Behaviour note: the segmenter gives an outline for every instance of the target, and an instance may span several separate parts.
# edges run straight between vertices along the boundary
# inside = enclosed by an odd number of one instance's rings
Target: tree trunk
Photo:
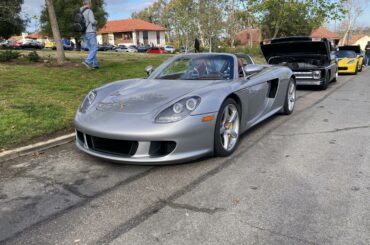
[[[45,0],[47,6],[49,17],[50,24],[52,29],[54,39],[57,51],[57,64],[60,65],[64,64],[65,60],[65,56],[61,41],[61,37],[58,24],[56,17],[54,8],[52,0]]]

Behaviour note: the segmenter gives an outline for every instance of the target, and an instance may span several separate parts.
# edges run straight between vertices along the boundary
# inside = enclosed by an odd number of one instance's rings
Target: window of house
[[[148,31],[143,31],[143,38],[144,44],[148,44]]]
[[[121,32],[117,33],[114,33],[114,37],[116,41],[118,39],[123,40],[132,40],[132,32]]]

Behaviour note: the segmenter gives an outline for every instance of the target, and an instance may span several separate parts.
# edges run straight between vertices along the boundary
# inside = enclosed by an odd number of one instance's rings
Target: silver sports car
[[[236,55],[224,53],[192,54],[175,56],[166,61],[155,70],[150,66],[146,68],[147,78],[124,80],[111,83],[95,89],[88,93],[77,112],[75,119],[77,147],[88,154],[113,161],[141,164],[153,164],[182,162],[208,155],[228,156],[236,149],[240,135],[248,129],[267,118],[277,113],[291,114],[294,108],[296,95],[296,84],[294,75],[289,68],[276,66],[262,65],[256,65],[248,55]]]

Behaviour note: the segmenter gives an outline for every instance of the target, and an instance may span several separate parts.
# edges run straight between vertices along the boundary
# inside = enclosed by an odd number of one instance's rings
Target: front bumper
[[[356,73],[356,68],[357,68],[356,64],[352,64],[354,65],[339,66],[338,69],[338,73],[341,74],[352,74]]]
[[[296,78],[296,84],[299,85],[314,85],[316,86],[323,85],[325,81],[324,82],[325,77],[323,77],[320,79],[314,79],[313,76],[313,72],[311,71],[295,71],[293,72]]]
[[[202,122],[202,117],[210,115],[218,116],[216,113],[201,115],[189,116],[178,122],[166,124],[157,124],[138,116],[123,116],[116,113],[105,120],[101,116],[100,118],[94,117],[93,124],[90,118],[76,117],[75,124],[77,133],[76,140],[76,144],[79,149],[88,154],[97,157],[116,162],[140,164],[145,165],[152,165],[184,162],[212,154],[214,146],[214,135],[215,121],[206,122]],[[84,137],[97,137],[109,140],[114,140],[115,142],[126,141],[134,142],[135,145],[134,150],[130,150],[128,154],[118,154],[115,152],[93,148],[91,143],[87,144],[85,140],[81,140],[81,135]],[[158,142],[171,142],[175,143],[175,147],[171,148],[170,151],[165,151],[160,154],[152,154],[153,144],[158,144]]]

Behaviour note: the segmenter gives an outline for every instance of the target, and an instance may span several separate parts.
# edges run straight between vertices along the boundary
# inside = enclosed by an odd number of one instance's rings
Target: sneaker
[[[84,61],[81,63],[86,66],[87,69],[93,69],[91,66]]]
[[[92,69],[99,69],[99,66],[94,66],[96,67],[92,67]]]

